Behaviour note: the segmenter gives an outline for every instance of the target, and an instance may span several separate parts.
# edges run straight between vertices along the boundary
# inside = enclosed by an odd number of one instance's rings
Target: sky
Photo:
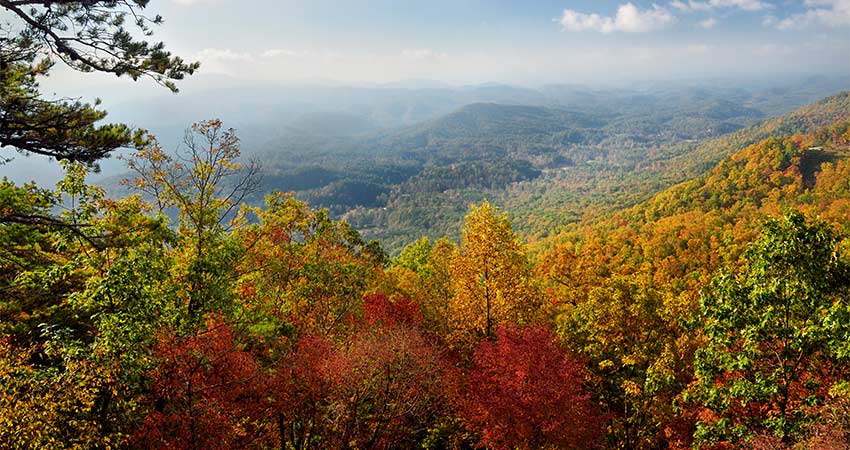
[[[202,73],[227,75],[239,78],[288,81],[317,80],[382,83],[408,79],[431,79],[457,84],[493,81],[526,84],[644,79],[850,72],[850,0],[673,0],[647,1],[485,0],[153,0],[148,8],[166,19],[155,35],[179,55],[202,62]]]
[[[162,15],[166,22],[154,34],[179,56],[202,62],[201,73],[257,80],[284,81],[329,81],[355,83],[383,83],[414,79],[438,80],[452,84],[499,82],[527,85],[725,77],[723,78],[850,73],[850,0],[661,0],[657,1],[557,0],[153,0],[145,13]]]

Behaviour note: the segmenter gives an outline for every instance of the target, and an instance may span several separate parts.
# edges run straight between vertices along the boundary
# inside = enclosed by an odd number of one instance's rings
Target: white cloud
[[[287,57],[294,57],[302,54],[294,50],[286,49],[274,48],[263,51],[260,55],[261,58],[273,58],[282,56]]]
[[[676,18],[666,9],[654,4],[651,9],[641,10],[630,2],[619,6],[614,17],[602,16],[595,13],[587,14],[568,9],[564,10],[559,22],[565,31],[595,31],[604,33],[619,32],[648,32],[664,28],[675,22]]]
[[[406,49],[402,50],[401,54],[402,58],[410,60],[419,60],[438,59],[445,58],[449,55],[444,52],[440,52],[427,48],[421,48],[419,49]]]
[[[669,4],[673,7],[684,12],[701,11],[710,11],[714,9],[721,9],[725,8],[732,9],[739,9],[749,11],[754,11],[772,8],[771,4],[758,0],[709,0],[705,1],[689,0],[685,2],[681,0],[674,0]]]
[[[248,62],[254,59],[250,53],[244,52],[237,52],[230,49],[206,48],[195,54],[194,58],[202,62],[223,61],[235,61]]]
[[[676,9],[687,12],[694,11],[709,11],[711,8],[708,2],[703,2],[690,0],[686,3],[682,1],[678,0],[674,0],[669,4]]]
[[[255,58],[251,53],[245,52],[240,52],[229,49],[210,48],[206,48],[194,54],[192,59],[201,63],[201,70],[205,73],[215,73],[231,75],[238,72],[244,68],[255,64]]]
[[[749,11],[753,11],[771,8],[770,4],[757,0],[709,0],[710,5],[715,8],[736,8]]]
[[[715,27],[717,23],[716,19],[712,17],[709,18],[704,20],[699,23],[700,26],[705,29],[711,29]]]
[[[805,0],[805,5],[809,8],[801,13],[792,15],[784,19],[767,23],[768,26],[772,25],[781,30],[803,29],[813,26],[838,27],[846,26],[850,25],[850,0]]]

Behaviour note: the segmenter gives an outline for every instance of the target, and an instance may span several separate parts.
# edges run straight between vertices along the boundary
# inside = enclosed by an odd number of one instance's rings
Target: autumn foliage
[[[152,374],[151,410],[134,439],[156,447],[180,449],[219,449],[242,448],[255,439],[257,425],[252,419],[252,414],[259,407],[262,394],[258,363],[235,342],[229,326],[216,317],[210,317],[205,327],[192,336],[182,337],[173,332],[165,331],[154,348],[154,354],[161,360]]]
[[[584,372],[582,363],[562,349],[552,332],[544,326],[519,328],[514,326],[500,326],[495,331],[493,341],[483,341],[476,350],[466,383],[466,394],[461,400],[461,413],[468,427],[481,433],[480,446],[497,449],[540,449],[544,448],[577,449],[603,448],[602,417],[583,390]]]
[[[774,137],[744,145],[701,176],[610,215],[566,225],[529,246],[514,230],[509,214],[486,201],[470,207],[459,241],[422,238],[390,260],[377,242],[366,241],[352,226],[285,193],[268,194],[262,207],[233,203],[234,184],[214,187],[216,164],[238,186],[251,167],[238,164],[238,139],[214,120],[189,131],[210,138],[221,159],[204,160],[201,146],[189,159],[172,160],[151,140],[134,155],[140,192],[116,201],[85,182],[86,166],[70,163],[56,191],[0,181],[0,263],[0,448],[143,449],[346,449],[459,448],[530,449],[840,448],[847,443],[850,322],[850,172],[847,122],[838,122],[815,134]],[[47,219],[57,209],[72,226],[11,222],[9,212]]]

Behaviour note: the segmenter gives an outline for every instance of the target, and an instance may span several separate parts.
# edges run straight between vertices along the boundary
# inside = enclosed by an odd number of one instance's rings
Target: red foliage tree
[[[266,402],[268,410],[277,430],[276,440],[280,447],[301,450],[327,447],[324,443],[328,436],[330,426],[326,415],[331,399],[332,386],[331,381],[332,375],[329,370],[334,369],[327,363],[334,358],[335,351],[328,341],[322,337],[310,335],[301,338],[289,354],[277,364],[269,378]]]
[[[259,435],[256,413],[260,398],[258,365],[251,354],[241,349],[235,342],[230,328],[214,317],[208,321],[206,328],[187,338],[168,331],[161,336],[154,350],[160,361],[152,376],[152,410],[133,439],[143,448],[165,448],[181,450],[247,448]]]
[[[363,319],[354,319],[350,324],[353,331],[346,339],[333,343],[321,336],[311,335],[301,337],[290,353],[275,367],[270,378],[267,404],[277,422],[278,442],[281,448],[303,449],[344,448],[351,447],[365,449],[410,448],[417,445],[440,404],[443,367],[441,355],[418,327],[423,319],[417,303],[402,299],[391,301],[386,295],[379,293],[365,297]]]
[[[440,352],[429,343],[419,330],[408,326],[366,328],[357,332],[346,346],[331,359],[334,389],[332,410],[330,416],[340,448],[353,443],[354,447],[365,449],[411,448],[416,446],[440,406],[443,367]]]
[[[386,294],[378,292],[364,297],[363,314],[363,321],[365,325],[372,326],[380,326],[391,327],[399,325],[406,325],[414,327],[418,327],[422,325],[423,317],[420,306],[417,302],[409,300],[403,297],[396,298],[391,302]]]
[[[495,333],[495,341],[483,341],[474,353],[474,362],[468,377],[467,396],[460,401],[460,412],[468,429],[481,432],[482,437],[480,445],[495,449],[534,449],[541,448],[584,449],[601,447],[603,420],[582,390],[582,366],[559,346],[550,330],[542,326],[523,328],[500,326]]]

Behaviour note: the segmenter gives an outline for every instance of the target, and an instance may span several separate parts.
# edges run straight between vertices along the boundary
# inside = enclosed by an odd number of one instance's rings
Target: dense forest
[[[778,117],[678,141],[667,128],[649,134],[641,122],[600,121],[589,113],[533,106],[473,104],[450,116],[380,138],[397,142],[362,164],[385,175],[352,180],[315,161],[280,178],[293,186],[323,185],[309,198],[345,199],[328,187],[343,186],[354,223],[339,219],[337,210],[315,208],[292,192],[266,191],[270,170],[243,156],[238,134],[218,119],[192,124],[179,151],[170,151],[150,133],[104,122],[99,105],[44,97],[37,82],[58,62],[80,70],[155,80],[167,90],[199,68],[124,28],[140,26],[145,37],[162,19],[142,16],[145,1],[40,2],[27,5],[0,0],[0,6],[23,25],[2,42],[0,144],[20,153],[52,156],[66,175],[51,188],[0,180],[0,449],[405,449],[837,449],[850,447],[850,93],[842,92]],[[100,160],[120,148],[130,148],[121,197],[89,181]],[[393,244],[395,252],[357,230],[365,220],[410,221],[395,237],[425,229],[432,235]],[[692,115],[703,121],[763,117],[757,110],[708,101]],[[687,117],[659,107],[656,114],[688,123]],[[458,213],[463,217],[458,235],[445,231]],[[643,136],[655,150],[622,144]],[[643,129],[626,139],[622,133],[631,126]],[[380,197],[386,206],[363,206]]]
[[[435,118],[404,127],[345,133],[330,125],[320,137],[298,120],[296,131],[273,138],[262,144],[248,143],[244,153],[263,162],[263,191],[292,191],[315,207],[327,208],[334,218],[346,220],[371,239],[379,239],[391,254],[397,254],[405,244],[426,234],[433,240],[444,235],[459,239],[462,220],[469,204],[488,198],[509,206],[512,213],[536,212],[538,217],[520,226],[523,233],[535,238],[547,235],[551,229],[589,206],[607,206],[610,210],[634,205],[652,193],[703,173],[741,142],[755,142],[776,119],[763,120],[777,109],[761,106],[755,93],[726,92],[722,89],[677,89],[627,93],[590,93],[582,104],[560,89],[548,93],[546,105],[482,102],[472,103]],[[786,114],[801,105],[798,98],[777,93],[777,100]],[[785,133],[806,132],[806,128],[789,117],[785,123]],[[625,196],[617,198],[613,192],[622,187]],[[576,205],[572,196],[580,197],[584,204]],[[817,91],[833,94],[838,88]],[[810,101],[821,99],[822,95],[809,97]]]

